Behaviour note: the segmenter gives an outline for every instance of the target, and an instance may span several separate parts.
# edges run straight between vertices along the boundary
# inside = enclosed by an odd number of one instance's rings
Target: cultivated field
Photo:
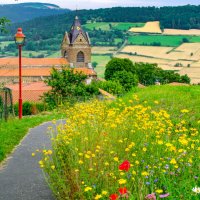
[[[152,57],[163,58],[167,53],[168,52],[172,50],[174,48],[172,47],[163,47],[147,46],[134,46],[132,45],[130,46],[131,45],[127,46],[120,52],[125,53],[131,53],[139,55],[151,56]]]
[[[200,35],[200,30],[198,29],[183,30],[179,29],[164,29],[164,30],[163,34],[166,35]]]
[[[129,45],[124,47],[119,54],[116,55],[116,57],[123,58],[128,58],[134,62],[156,63],[160,67],[165,70],[172,70],[179,71],[179,73],[183,75],[186,74],[192,79],[191,83],[200,83],[200,43],[185,43],[176,48],[172,47],[166,47],[144,46],[131,46]]]
[[[2,48],[2,49],[10,44],[14,44],[14,41],[2,41],[4,42],[0,42],[0,48]]]
[[[158,21],[154,21],[152,22],[148,22],[143,26],[145,27],[137,28],[132,28],[128,31],[135,33],[152,33],[161,34],[162,32],[160,28],[160,22]]]
[[[115,52],[117,50],[116,47],[111,47],[113,46],[107,47],[99,47],[95,46],[93,47],[92,48],[92,54],[111,54]]]

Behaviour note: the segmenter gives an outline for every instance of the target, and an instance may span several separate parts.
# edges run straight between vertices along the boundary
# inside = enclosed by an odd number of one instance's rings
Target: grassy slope
[[[5,159],[7,154],[11,153],[11,152],[16,145],[18,145],[21,140],[26,134],[27,133],[29,128],[32,128],[46,121],[50,121],[54,119],[57,119],[62,118],[62,115],[54,114],[50,114],[52,115],[39,115],[31,117],[25,117],[21,120],[20,121],[16,118],[17,119],[10,119],[8,122],[0,121],[0,162],[4,159]]]
[[[179,46],[182,42],[183,38],[187,38],[190,42],[200,42],[200,37],[198,36],[174,36],[156,35],[137,35],[133,36],[130,36],[128,39],[128,41],[131,45],[131,43],[135,45],[150,45],[155,42],[160,43],[161,43],[161,46],[170,46],[174,47]]]
[[[174,120],[176,120],[181,119],[182,115],[180,115],[180,110],[184,109],[188,109],[190,113],[184,114],[187,115],[187,120],[191,122],[192,124],[196,124],[199,119],[200,121],[200,100],[199,96],[200,92],[200,86],[173,86],[165,85],[163,86],[153,86],[140,89],[137,88],[135,92],[139,97],[142,102],[147,100],[149,105],[153,107],[162,108],[167,110],[172,116]],[[133,95],[132,93],[128,93],[124,98],[128,101],[131,95]],[[159,101],[159,104],[155,104],[154,101]],[[200,129],[200,124],[199,127]]]

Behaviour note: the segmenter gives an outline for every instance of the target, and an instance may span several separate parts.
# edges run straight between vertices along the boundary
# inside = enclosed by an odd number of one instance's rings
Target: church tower
[[[65,34],[62,43],[61,49],[61,53],[62,57],[66,58],[70,64],[70,67],[79,68],[92,68],[91,61],[91,45],[89,36],[87,32],[84,32],[82,28],[78,17],[76,16],[73,24],[69,33],[67,31]]]

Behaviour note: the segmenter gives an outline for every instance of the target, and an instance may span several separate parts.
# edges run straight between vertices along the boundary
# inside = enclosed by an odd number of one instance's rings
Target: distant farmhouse
[[[71,31],[65,33],[61,46],[61,52],[62,58],[22,58],[22,66],[23,68],[22,73],[23,79],[23,83],[29,83],[33,82],[42,81],[47,77],[49,77],[53,66],[59,69],[61,66],[66,65],[70,66],[70,68],[75,68],[75,72],[77,71],[86,74],[88,78],[87,82],[90,82],[92,79],[97,77],[97,73],[93,70],[91,62],[91,46],[90,39],[88,33],[83,31],[79,20],[76,15],[74,22],[71,27]],[[18,82],[19,73],[18,72],[18,58],[0,58],[0,83],[9,84]]]

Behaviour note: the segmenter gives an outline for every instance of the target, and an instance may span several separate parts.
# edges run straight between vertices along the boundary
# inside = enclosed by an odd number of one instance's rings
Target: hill
[[[18,4],[0,4],[0,17],[6,17],[14,23],[15,22],[21,22],[30,20],[37,17],[45,16],[56,15],[68,12],[70,10],[68,9],[63,9],[58,6],[53,4],[43,3],[22,3]]]

